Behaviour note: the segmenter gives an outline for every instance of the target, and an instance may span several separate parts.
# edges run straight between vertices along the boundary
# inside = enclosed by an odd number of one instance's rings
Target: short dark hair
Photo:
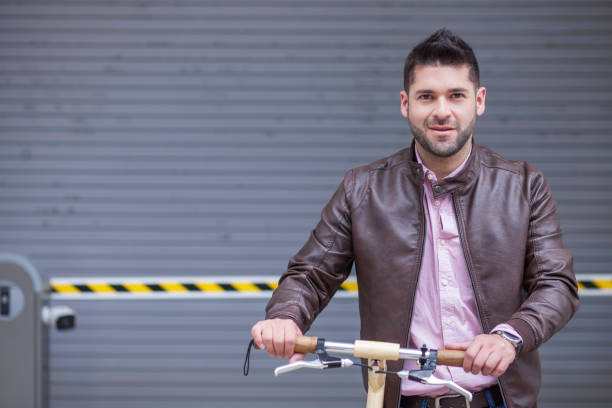
[[[474,84],[476,88],[480,87],[478,62],[472,49],[467,43],[458,36],[446,28],[442,28],[434,33],[428,38],[413,48],[409,55],[406,58],[404,66],[404,88],[407,92],[409,87],[414,81],[414,68],[418,65],[460,65],[467,64],[469,67],[469,78]]]

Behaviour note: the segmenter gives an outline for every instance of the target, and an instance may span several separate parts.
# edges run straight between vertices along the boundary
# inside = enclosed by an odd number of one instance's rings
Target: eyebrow
[[[453,88],[448,90],[447,92],[451,93],[460,92],[468,92],[468,89],[460,87],[458,88]],[[420,89],[416,91],[416,94],[426,94],[435,93],[433,90],[427,89]]]

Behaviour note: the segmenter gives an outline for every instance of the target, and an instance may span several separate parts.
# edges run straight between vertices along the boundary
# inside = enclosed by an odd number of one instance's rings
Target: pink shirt
[[[426,220],[424,251],[416,294],[409,343],[409,348],[419,348],[425,343],[429,348],[442,349],[445,343],[468,341],[483,333],[476,308],[475,299],[459,237],[453,204],[450,193],[435,199],[431,186],[437,182],[435,173],[423,166],[425,178],[425,194],[424,201]],[[468,390],[477,391],[496,383],[497,379],[492,376],[476,375],[465,373],[462,367],[437,366],[435,376],[442,379],[450,379]],[[445,387],[421,384],[410,380],[401,380],[401,394],[433,397],[453,392]],[[416,361],[405,360],[404,370],[413,370],[419,368]],[[445,178],[453,177],[463,169],[469,157],[465,161]],[[508,324],[496,326],[493,331],[502,329],[518,335]],[[423,164],[417,149],[416,154],[418,162]]]

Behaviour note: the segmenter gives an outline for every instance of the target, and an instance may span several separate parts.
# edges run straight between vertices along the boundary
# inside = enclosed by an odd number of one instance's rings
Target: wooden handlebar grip
[[[294,348],[294,352],[299,353],[315,353],[318,339],[318,337],[298,336],[296,340],[296,343]]]
[[[465,352],[461,350],[437,350],[437,363],[441,365],[451,366],[458,367],[463,367],[463,361],[465,356]]]

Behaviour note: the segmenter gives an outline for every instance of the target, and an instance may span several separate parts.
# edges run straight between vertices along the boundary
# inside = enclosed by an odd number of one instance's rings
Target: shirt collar
[[[449,174],[442,179],[453,177],[456,175],[464,168],[470,157],[471,152],[473,147],[473,142],[470,147],[470,151],[462,163],[454,170]],[[422,165],[424,170],[425,175],[426,174],[430,173],[435,177],[436,177],[434,172],[429,169],[424,165],[415,144],[414,150],[418,163]]]

